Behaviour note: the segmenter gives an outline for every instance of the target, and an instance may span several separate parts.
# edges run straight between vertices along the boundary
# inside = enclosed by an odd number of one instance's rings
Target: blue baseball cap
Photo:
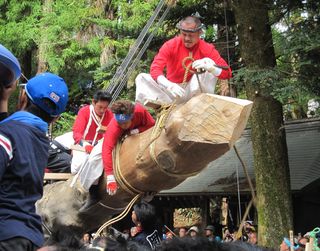
[[[291,243],[289,239],[288,238],[284,238],[283,240],[288,247],[291,248]],[[299,248],[299,244],[293,243],[293,249],[295,250]]]
[[[114,114],[114,116],[117,122],[121,124],[126,122],[132,119],[133,115],[134,114]]]
[[[9,86],[11,83],[19,78],[21,74],[21,68],[19,63],[16,57],[7,49],[2,45],[0,43],[0,67],[3,66],[7,68],[11,73],[11,74],[5,74],[5,72],[4,71],[1,75],[1,82],[4,83],[5,86]]]
[[[68,101],[68,89],[66,84],[64,80],[60,77],[54,74],[50,73],[42,73],[30,79],[27,83],[25,87],[26,93],[33,103],[49,114],[50,116],[54,117],[58,116],[65,111],[66,106]],[[55,107],[50,107],[46,101],[48,99],[52,101],[55,105]]]

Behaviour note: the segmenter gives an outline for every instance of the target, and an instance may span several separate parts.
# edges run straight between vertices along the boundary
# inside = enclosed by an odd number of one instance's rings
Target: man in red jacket
[[[206,42],[200,38],[203,26],[198,18],[194,16],[190,16],[181,20],[176,26],[180,31],[180,35],[168,41],[160,48],[159,52],[155,57],[150,70],[150,75],[143,73],[139,74],[136,79],[136,100],[144,104],[148,100],[157,101],[161,103],[172,103],[176,98],[178,103],[185,102],[194,96],[202,92],[207,93],[214,93],[216,83],[217,79],[229,79],[231,76],[231,69],[212,44]],[[192,71],[185,76],[186,69],[188,66]],[[163,71],[166,69],[166,77]],[[181,84],[185,81],[185,86]]]
[[[89,189],[89,196],[85,204],[80,208],[79,212],[84,212],[99,201],[101,197],[99,193],[99,188],[98,181],[104,169],[107,180],[106,190],[109,195],[114,195],[116,192],[118,187],[113,173],[112,151],[116,145],[119,138],[125,135],[132,135],[140,133],[154,126],[155,122],[153,118],[147,110],[140,104],[135,104],[130,101],[124,100],[119,100],[112,104],[111,110],[114,114],[114,116],[109,124],[105,133],[103,142],[100,141],[93,149],[80,175],[80,182],[85,190]]]
[[[91,105],[87,105],[81,108],[79,111],[73,126],[73,136],[75,143],[82,145],[86,142],[93,145],[99,140],[103,137],[103,133],[99,133],[101,126],[106,127],[109,123],[112,117],[113,117],[112,113],[108,107],[112,99],[111,95],[107,92],[103,90],[98,90],[94,95]]]
[[[112,105],[111,109],[114,114],[114,117],[111,121],[104,136],[104,140],[102,148],[102,157],[104,169],[107,179],[107,191],[109,195],[115,195],[117,188],[117,184],[114,177],[113,173],[112,152],[117,143],[118,140],[122,135],[127,134],[131,135],[140,133],[154,126],[155,122],[153,118],[150,114],[144,107],[139,104],[135,104],[130,101],[124,100],[119,100]]]
[[[87,105],[81,108],[79,111],[73,126],[73,135],[74,143],[85,147],[86,153],[79,151],[74,151],[71,164],[71,173],[77,173],[85,161],[87,157],[87,153],[90,154],[94,146],[103,136],[104,131],[100,128],[107,127],[113,116],[111,111],[108,107],[112,99],[111,95],[107,92],[103,90],[98,90],[94,95],[91,105]]]

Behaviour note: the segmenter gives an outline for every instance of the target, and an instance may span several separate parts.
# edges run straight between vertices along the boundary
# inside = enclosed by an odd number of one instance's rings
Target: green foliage
[[[61,115],[57,121],[53,124],[52,133],[53,138],[68,132],[72,131],[72,127],[76,116],[66,112],[62,114]]]
[[[113,76],[158,4],[157,0],[146,1],[138,0],[129,1],[125,0],[117,0],[104,3],[97,1],[77,0],[62,0],[48,1],[51,5],[45,11],[43,5],[46,1],[34,0],[17,0],[7,1],[1,0],[0,5],[0,42],[13,51],[19,58],[21,63],[27,51],[32,52],[31,62],[24,62],[31,65],[32,74],[36,73],[38,63],[37,50],[42,46],[45,50],[44,56],[48,66],[48,70],[60,75],[67,81],[70,91],[70,103],[80,104],[88,100],[96,89],[108,87]],[[317,98],[320,94],[319,81],[320,49],[319,45],[320,35],[318,16],[320,3],[315,0],[311,0],[303,2],[297,1],[289,5],[284,1],[278,1],[271,6],[278,5],[279,9],[278,13],[273,13],[275,21],[280,20],[282,26],[287,28],[283,31],[273,29],[273,38],[277,59],[277,67],[273,69],[248,69],[244,68],[234,71],[234,77],[233,82],[237,85],[239,96],[245,98],[244,89],[244,84],[256,85],[259,91],[272,95],[284,104],[296,104],[305,112],[308,98]],[[134,77],[141,72],[148,72],[153,58],[159,47],[163,42],[177,34],[176,23],[183,17],[198,12],[203,17],[202,21],[207,27],[205,39],[210,42],[217,38],[217,32],[214,25],[224,26],[224,8],[223,1],[195,0],[183,0],[177,2],[176,7],[171,9],[168,17],[157,31],[154,40],[133,73],[126,79],[127,85],[120,97],[134,99]],[[229,28],[234,24],[234,18],[230,9],[226,9]],[[238,50],[236,46],[233,58],[238,56]],[[21,65],[25,69],[31,66]],[[236,58],[230,60],[235,62]]]
[[[288,77],[294,82],[299,82],[299,84],[305,87],[311,93],[320,96],[320,90],[319,86],[320,78],[320,46],[318,41],[320,40],[319,9],[320,5],[319,1],[307,1],[286,16],[283,20],[282,24],[286,29],[283,31],[274,30],[273,34],[277,56],[277,66],[283,71],[288,72]]]
[[[12,50],[17,57],[22,56],[25,50],[35,47],[35,39],[37,39],[39,33],[38,30],[39,20],[41,13],[41,1],[17,0],[13,0],[11,1],[0,1],[0,42]]]

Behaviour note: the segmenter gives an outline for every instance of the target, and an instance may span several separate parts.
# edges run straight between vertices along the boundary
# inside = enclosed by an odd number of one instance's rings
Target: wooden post
[[[290,240],[289,238],[290,242],[290,251],[294,251],[294,241],[293,232],[291,229],[289,232],[289,236]]]

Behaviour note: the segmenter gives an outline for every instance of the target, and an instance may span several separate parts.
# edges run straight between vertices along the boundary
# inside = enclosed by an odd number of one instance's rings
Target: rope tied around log
[[[135,188],[126,180],[121,171],[120,166],[120,149],[122,144],[119,140],[118,143],[117,143],[113,157],[113,163],[115,163],[114,173],[116,180],[122,189],[123,189],[127,192],[133,195],[140,194],[144,193],[144,192],[140,190]]]
[[[111,219],[106,222],[100,227],[96,233],[95,237],[93,238],[95,239],[100,236],[102,231],[109,226],[121,220],[127,216],[127,215],[130,211],[135,202],[141,197],[141,194],[137,194],[129,203],[125,209],[117,216],[116,217]]]
[[[159,108],[160,112],[157,116],[157,119],[151,135],[151,139],[147,145],[141,150],[139,152],[136,159],[137,161],[141,159],[143,154],[146,150],[148,148],[154,143],[154,141],[160,137],[162,129],[165,127],[165,124],[169,116],[169,115],[176,106],[177,100],[176,98],[172,104],[164,105],[162,105],[160,109]],[[196,72],[192,70],[191,69],[192,63],[194,60],[191,52],[190,51],[189,55],[182,60],[182,65],[185,70],[184,76],[182,84],[182,87],[185,88],[187,84],[187,80],[188,74],[189,72],[193,74]],[[186,65],[187,60],[189,60],[192,62]],[[199,83],[199,87],[201,88],[200,85]]]
[[[155,142],[160,136],[163,128],[165,128],[165,125],[170,114],[177,104],[177,99],[175,99],[173,103],[169,105],[164,105],[160,107],[160,112],[157,116],[156,122],[151,134],[151,140],[145,146],[142,150],[140,150],[138,154],[136,159],[137,161],[141,159],[143,154],[148,147],[150,150],[149,152],[152,159],[156,164],[159,168],[159,170],[163,172],[167,175],[173,177],[189,177],[194,175],[199,172],[194,172],[186,174],[177,174],[170,172],[162,167],[157,160],[156,155],[155,146]],[[188,83],[187,80],[189,73],[196,74],[200,89],[202,93],[199,77],[198,79],[198,73],[191,69],[194,59],[191,51],[189,55],[182,60],[182,65],[185,70],[182,86],[185,89]],[[188,60],[191,61],[188,65],[186,63]]]

